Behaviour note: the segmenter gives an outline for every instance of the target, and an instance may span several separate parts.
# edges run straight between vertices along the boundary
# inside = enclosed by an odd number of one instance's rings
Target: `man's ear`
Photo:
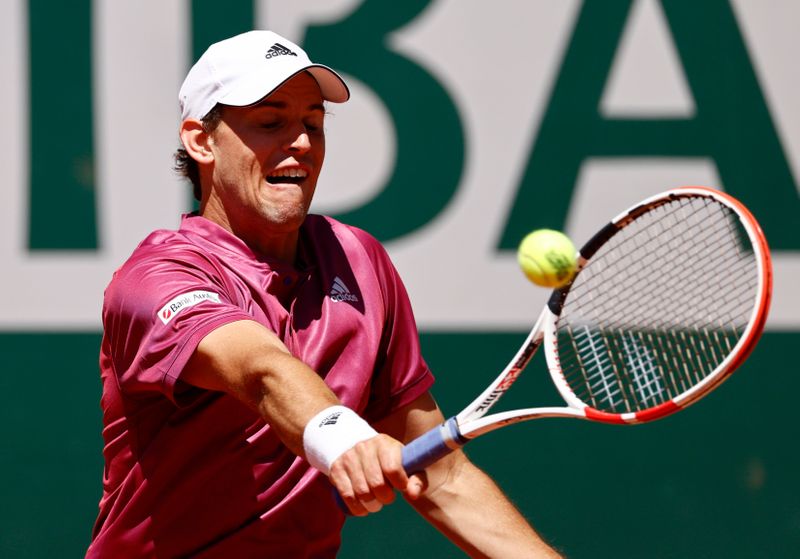
[[[199,163],[209,163],[213,162],[214,158],[213,152],[210,148],[211,140],[210,134],[204,131],[202,123],[195,119],[188,119],[182,122],[180,129],[180,137],[184,147],[190,156]]]

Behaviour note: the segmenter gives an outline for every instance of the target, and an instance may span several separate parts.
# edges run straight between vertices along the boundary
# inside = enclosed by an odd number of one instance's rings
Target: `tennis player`
[[[350,95],[344,80],[331,69],[311,62],[301,47],[269,31],[252,31],[212,45],[188,73],[180,91],[181,117],[178,168],[193,181],[201,210],[183,217],[179,230],[158,230],[148,236],[114,275],[104,295],[101,365],[105,449],[104,490],[87,557],[315,558],[336,556],[345,515],[334,496],[334,486],[354,516],[377,512],[401,492],[425,518],[470,555],[504,558],[556,556],[491,481],[458,451],[420,475],[407,476],[401,465],[401,445],[444,420],[429,391],[434,379],[420,353],[417,330],[404,286],[382,246],[366,232],[308,212],[325,154],[325,102],[343,103]]]

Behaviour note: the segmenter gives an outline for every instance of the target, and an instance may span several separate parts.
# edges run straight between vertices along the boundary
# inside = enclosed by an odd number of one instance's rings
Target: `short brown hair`
[[[200,201],[202,196],[198,163],[191,157],[183,146],[180,146],[174,154],[174,170],[180,175],[190,180],[193,185],[193,194],[196,200]],[[222,106],[217,103],[201,120],[204,133],[211,133],[218,127],[222,114]]]

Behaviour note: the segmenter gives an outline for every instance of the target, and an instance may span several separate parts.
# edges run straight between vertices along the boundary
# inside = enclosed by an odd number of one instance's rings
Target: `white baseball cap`
[[[303,71],[309,72],[319,84],[323,99],[339,103],[347,101],[350,95],[349,90],[343,79],[329,67],[311,62],[306,52],[294,43],[271,31],[260,30],[243,33],[211,45],[189,71],[180,89],[179,96],[183,121],[190,118],[201,120],[218,103],[235,106],[246,106],[256,103],[273,92],[295,75]]]

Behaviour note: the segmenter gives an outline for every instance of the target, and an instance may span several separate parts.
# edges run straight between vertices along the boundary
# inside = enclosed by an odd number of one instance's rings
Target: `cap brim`
[[[268,75],[258,73],[248,80],[219,98],[217,102],[225,105],[236,106],[248,106],[256,103],[272,94],[295,76],[305,71],[309,72],[319,85],[323,100],[339,103],[347,101],[350,96],[349,89],[344,81],[337,73],[327,66],[315,64],[311,64],[300,68],[277,84],[270,80]]]
[[[350,92],[347,85],[338,73],[326,66],[314,64],[305,69],[315,78],[319,85],[324,99],[331,102],[340,103],[346,102],[350,97]]]

